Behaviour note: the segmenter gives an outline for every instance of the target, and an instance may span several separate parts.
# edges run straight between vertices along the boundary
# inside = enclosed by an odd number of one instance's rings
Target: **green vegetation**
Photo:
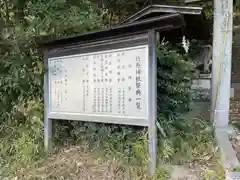
[[[210,180],[214,179],[219,180],[225,180],[226,179],[225,176],[225,170],[221,167],[220,166],[221,171],[217,174],[216,172],[212,171],[207,172],[205,175],[205,180]]]
[[[20,166],[24,167],[37,159],[42,154],[43,144],[43,74],[44,70],[43,65],[43,55],[36,46],[35,38],[44,35],[48,35],[53,37],[78,33],[82,33],[103,27],[102,18],[102,13],[93,7],[89,1],[74,1],[68,2],[64,0],[40,1],[21,0],[19,1],[1,1],[0,4],[0,58],[0,105],[1,109],[0,114],[0,142],[1,146],[0,151],[0,160],[2,167],[6,166],[6,168],[1,168],[0,174],[6,174],[10,170]]]
[[[13,166],[13,162],[17,162],[14,170],[18,170],[14,173],[8,170],[10,176],[17,176],[23,179],[32,179],[45,176],[49,178],[59,179],[62,177],[67,177],[72,180],[79,175],[73,173],[75,168],[73,163],[76,161],[82,163],[81,168],[86,168],[90,162],[92,169],[103,168],[107,171],[115,171],[110,168],[117,169],[119,177],[126,177],[130,176],[134,179],[141,178],[148,179],[146,175],[148,162],[148,153],[147,130],[141,128],[137,129],[132,127],[120,126],[101,124],[77,122],[67,122],[76,127],[70,130],[69,125],[55,124],[55,126],[58,130],[55,129],[55,136],[54,140],[56,149],[53,156],[47,157],[43,161],[38,153],[34,154],[25,154],[21,157],[28,157],[27,161],[31,166],[23,166],[24,159],[14,160],[9,165]],[[165,163],[178,164],[189,166],[191,163],[191,168],[197,171],[204,171],[207,175],[219,172],[213,172],[214,169],[219,166],[219,161],[212,134],[209,124],[200,120],[188,120],[183,123],[185,127],[182,131],[176,131],[176,134],[165,138],[160,138],[158,143],[159,149],[158,159],[159,163],[159,167],[156,179],[168,179],[169,175],[169,168],[161,167],[160,165]],[[42,142],[39,142],[34,145],[41,153],[42,146]],[[32,145],[30,139],[27,139],[28,146]],[[12,157],[18,158],[16,154]],[[24,134],[29,133],[26,130]],[[75,150],[76,146],[79,149]],[[64,145],[63,143],[69,143]]]
[[[240,172],[240,167],[235,167],[234,169],[233,167],[233,172]]]
[[[43,83],[43,55],[36,45],[36,38],[42,36],[51,36],[52,38],[64,35],[72,35],[76,33],[83,33],[102,28],[120,21],[127,16],[148,4],[143,1],[109,1],[105,9],[96,9],[96,4],[87,0],[53,0],[49,1],[43,0],[34,1],[30,0],[7,1],[0,1],[0,108],[0,179],[18,177],[24,179],[40,179],[45,176],[49,179],[78,179],[76,169],[69,160],[79,159],[91,163],[85,169],[93,164],[96,169],[101,168],[105,171],[111,170],[113,174],[123,179],[130,176],[134,179],[149,179],[144,175],[147,170],[148,158],[147,129],[123,126],[67,121],[54,121],[54,145],[56,149],[52,152],[53,156],[46,157],[43,151]],[[181,47],[165,42],[160,42],[158,48],[158,91],[158,107],[158,123],[162,128],[159,134],[159,164],[168,163],[191,165],[193,169],[203,166],[215,167],[218,163],[217,153],[214,142],[210,123],[200,120],[186,120],[181,116],[189,110],[191,99],[191,80],[195,75],[194,64],[190,55],[194,49],[190,49],[189,54],[184,53]],[[164,168],[159,168],[155,180],[169,179],[169,175]],[[81,145],[80,149],[68,151],[73,145]],[[50,158],[60,159],[57,163]],[[37,176],[40,172],[41,176]]]
[[[174,134],[175,132],[183,121],[181,118],[183,114],[189,111],[192,100],[191,88],[192,80],[196,72],[194,62],[184,53],[183,49],[179,44],[171,45],[170,43],[162,41],[164,42],[159,43],[158,48],[157,54],[158,58],[158,67],[157,71],[158,73],[157,77],[158,79],[157,83],[158,93],[158,122],[165,130],[168,135]]]

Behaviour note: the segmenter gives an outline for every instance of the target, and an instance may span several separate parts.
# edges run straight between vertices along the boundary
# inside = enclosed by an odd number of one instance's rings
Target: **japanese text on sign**
[[[101,52],[83,54],[61,57],[49,58],[48,64],[49,68],[50,113],[52,112],[75,113],[84,114],[107,115],[118,116],[141,117],[147,117],[148,83],[148,46],[136,46],[136,47],[113,50]]]

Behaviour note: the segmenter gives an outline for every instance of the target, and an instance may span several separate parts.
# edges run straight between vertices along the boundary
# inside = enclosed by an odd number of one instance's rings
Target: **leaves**
[[[75,1],[74,5],[70,4],[65,0],[53,0],[49,1],[43,0],[22,0],[6,1],[0,2],[0,55],[0,138],[1,147],[0,152],[0,159],[7,156],[6,163],[10,162],[19,163],[26,166],[42,153],[43,133],[43,79],[44,67],[43,54],[36,49],[35,38],[42,35],[50,35],[55,37],[64,35],[68,35],[76,33],[83,33],[90,30],[99,28],[103,25],[100,12],[92,7],[92,5],[86,0]]]
[[[74,6],[69,6],[67,1],[63,0],[53,0],[47,3],[44,0],[40,1],[21,0],[19,1],[5,2],[5,8],[1,8],[2,14],[5,18],[6,25],[0,27],[1,36],[0,39],[0,46],[2,46],[0,53],[0,76],[5,77],[0,79],[0,93],[4,100],[3,102],[0,102],[0,106],[5,106],[7,104],[6,111],[1,111],[2,115],[9,113],[14,105],[19,103],[17,96],[25,99],[42,96],[43,76],[43,55],[38,52],[35,45],[35,37],[43,35],[51,35],[58,36],[67,35],[75,33],[83,33],[92,29],[101,27],[101,16],[99,16],[99,12],[93,8],[89,2],[84,0],[75,2]],[[19,15],[20,10],[23,14]]]
[[[176,122],[180,120],[181,115],[189,111],[192,98],[191,95],[191,89],[192,79],[195,74],[195,64],[186,56],[181,51],[177,51],[178,48],[173,46],[167,42],[161,42],[158,46],[157,56],[158,58],[157,82],[158,92],[158,111],[159,115],[158,116],[162,117],[160,121],[163,126],[164,132],[171,132],[169,128],[177,129]],[[160,129],[161,133],[163,130]],[[164,123],[161,121],[166,121]]]

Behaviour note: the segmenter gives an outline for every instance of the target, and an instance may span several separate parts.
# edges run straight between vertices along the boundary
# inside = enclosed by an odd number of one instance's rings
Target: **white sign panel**
[[[211,79],[195,79],[197,80],[193,80],[192,89],[211,89]]]
[[[148,115],[148,45],[143,46],[138,46],[130,48],[126,48],[82,54],[60,57],[48,58],[49,75],[49,113],[57,113],[74,114],[96,116],[103,116],[126,117],[147,119]]]

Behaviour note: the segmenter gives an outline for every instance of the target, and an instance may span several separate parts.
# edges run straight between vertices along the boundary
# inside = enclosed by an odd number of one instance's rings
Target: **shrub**
[[[190,105],[192,101],[192,97],[191,90],[192,79],[194,76],[196,71],[195,69],[195,65],[191,59],[178,47],[180,46],[174,46],[167,42],[161,42],[158,46],[157,54],[158,60],[157,74],[158,102],[158,121],[162,126],[162,127],[166,129],[166,132],[171,133],[171,131],[177,129],[181,120],[182,115],[190,110]]]

